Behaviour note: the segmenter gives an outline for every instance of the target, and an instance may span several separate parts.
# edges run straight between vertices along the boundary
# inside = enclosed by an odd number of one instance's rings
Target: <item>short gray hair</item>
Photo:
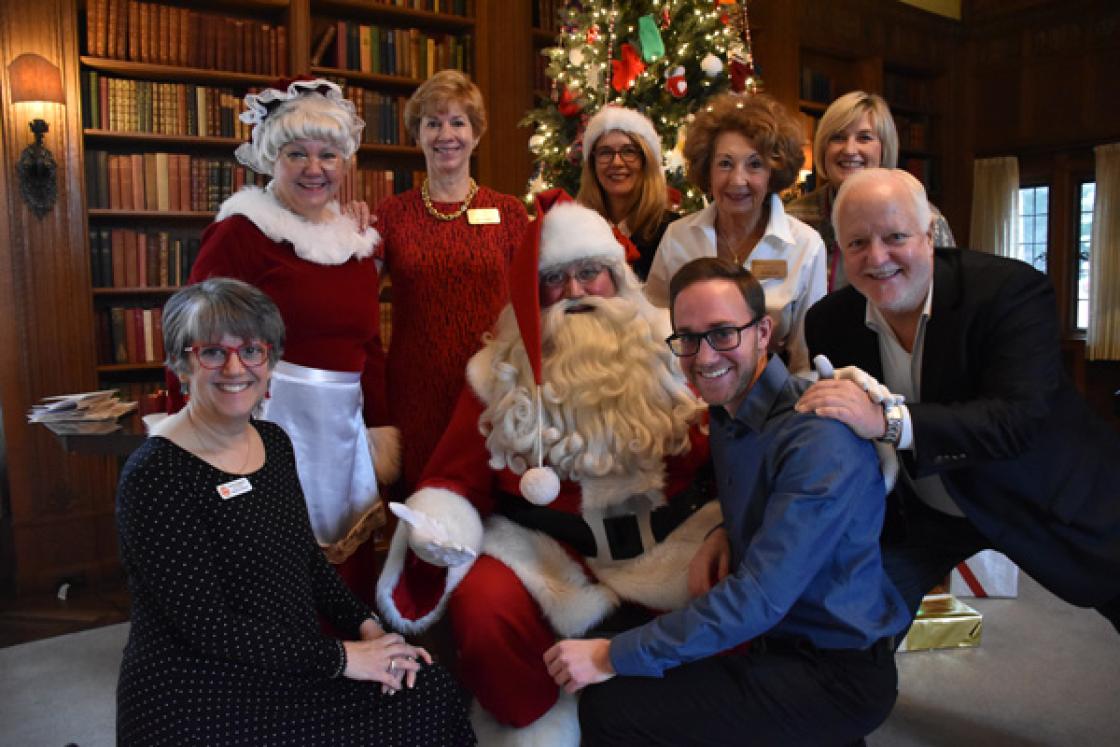
[[[162,318],[164,344],[167,356],[165,364],[177,374],[189,373],[190,367],[185,349],[199,341],[215,342],[226,334],[240,338],[245,341],[258,340],[270,344],[269,368],[274,367],[282,355],[285,339],[284,323],[276,305],[267,295],[252,285],[231,278],[215,277],[181,289],[171,296],[164,306]]]
[[[866,182],[872,183],[893,182],[903,187],[910,196],[913,202],[914,212],[923,231],[928,232],[932,224],[933,215],[925,189],[921,182],[907,171],[900,169],[875,168],[862,170],[847,179],[841,184],[834,202],[830,219],[838,234],[840,230],[837,220],[842,205],[853,190]]]

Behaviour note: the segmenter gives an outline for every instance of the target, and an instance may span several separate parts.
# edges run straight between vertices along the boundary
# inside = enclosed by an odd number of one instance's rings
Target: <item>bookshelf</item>
[[[249,137],[249,128],[238,121],[244,93],[271,85],[295,71],[326,77],[341,85],[367,123],[355,165],[341,189],[340,200],[363,199],[374,206],[387,195],[410,188],[421,178],[424,157],[403,129],[403,108],[408,96],[435,70],[451,67],[473,72],[475,25],[472,0],[196,0],[81,0],[77,2],[82,121],[82,167],[85,177],[85,217],[90,271],[90,300],[96,325],[98,386],[160,386],[159,309],[187,276],[203,229],[213,220],[222,201],[243,185],[268,181],[235,163],[232,151]]]

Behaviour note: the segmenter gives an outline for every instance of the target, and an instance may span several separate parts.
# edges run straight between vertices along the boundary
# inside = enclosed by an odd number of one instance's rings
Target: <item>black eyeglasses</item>
[[[617,150],[605,147],[599,148],[594,151],[594,156],[598,164],[603,165],[608,165],[613,162],[615,157],[619,156],[626,165],[633,165],[639,161],[642,157],[642,152],[636,147],[631,145],[622,147]]]
[[[706,340],[709,346],[715,351],[726,351],[734,349],[740,345],[742,332],[760,322],[764,316],[760,316],[741,326],[723,326],[714,328],[702,333],[676,333],[668,337],[665,341],[673,354],[679,357],[689,357],[697,354],[702,340]]]
[[[231,354],[236,354],[244,366],[248,368],[254,368],[263,365],[267,362],[271,347],[268,343],[260,342],[249,342],[237,347],[223,345],[215,343],[200,344],[184,348],[184,352],[194,352],[201,366],[207,369],[220,369],[225,366]]]

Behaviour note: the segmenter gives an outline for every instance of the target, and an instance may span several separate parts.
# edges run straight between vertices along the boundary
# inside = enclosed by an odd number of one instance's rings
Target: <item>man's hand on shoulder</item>
[[[821,417],[826,417],[845,423],[861,438],[872,439],[882,437],[886,431],[887,425],[882,406],[873,402],[862,388],[852,381],[825,379],[813,384],[801,397],[795,407],[798,412],[812,412]]]
[[[609,655],[610,642],[606,639],[596,639],[580,640],[571,639],[560,641],[547,650],[543,657],[549,674],[557,684],[570,694],[578,691],[589,685],[603,682],[615,676]]]

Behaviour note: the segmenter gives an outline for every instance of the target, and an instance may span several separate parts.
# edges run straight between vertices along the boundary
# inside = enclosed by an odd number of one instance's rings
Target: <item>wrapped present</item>
[[[983,550],[960,564],[951,572],[949,593],[962,597],[1017,597],[1018,581],[1019,569],[1008,557],[994,550]]]
[[[975,647],[980,644],[982,629],[982,615],[950,594],[930,594],[925,597],[916,617],[900,647],[899,652],[952,648]]]

